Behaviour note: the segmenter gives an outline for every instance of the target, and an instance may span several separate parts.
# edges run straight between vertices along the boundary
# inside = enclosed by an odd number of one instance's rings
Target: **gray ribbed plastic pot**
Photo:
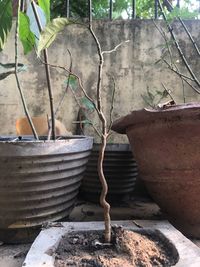
[[[34,237],[33,234],[36,228],[47,222],[56,221],[68,216],[74,204],[77,195],[90,153],[93,143],[92,137],[74,136],[72,137],[65,137],[60,140],[52,141],[42,140],[38,141],[34,141],[28,138],[23,139],[20,141],[13,141],[13,138],[6,138],[0,139],[0,209],[0,240],[6,242],[23,242],[28,241]]]
[[[131,149],[129,144],[107,144],[105,153],[104,164],[104,173],[107,180],[108,186],[108,194],[107,198],[112,204],[116,204],[120,202],[125,198],[131,193],[133,192],[136,180],[138,174],[137,165],[132,155]],[[101,185],[99,181],[97,170],[97,164],[99,152],[99,144],[94,144],[92,152],[88,162],[87,167],[82,183],[80,191],[82,196],[87,200],[97,203],[99,202],[99,200],[101,189]]]

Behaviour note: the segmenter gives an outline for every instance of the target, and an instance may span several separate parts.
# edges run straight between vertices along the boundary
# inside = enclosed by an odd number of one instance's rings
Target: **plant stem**
[[[21,2],[21,0],[19,0],[18,3],[18,7],[16,21],[15,41],[15,74],[17,85],[19,91],[23,106],[25,114],[27,118],[31,128],[34,136],[36,140],[40,140],[39,139],[38,135],[36,131],[30,115],[28,110],[24,95],[23,91],[21,87],[18,75],[18,44],[19,26],[19,17]]]
[[[168,22],[164,11],[161,3],[160,0],[158,0],[158,4],[160,9],[165,22],[169,31],[174,42],[180,56],[184,64],[191,76],[194,80],[194,81],[198,87],[200,87],[200,83],[196,76],[192,70],[185,57],[180,47],[175,35],[173,31],[173,29],[169,23]]]
[[[50,72],[48,61],[48,54],[47,49],[44,49],[43,53],[44,57],[45,66],[46,76],[48,91],[49,96],[50,110],[51,113],[52,137],[53,140],[56,140],[55,125],[55,118],[54,107],[53,96],[51,83]],[[31,4],[34,14],[40,33],[42,30],[42,28],[40,20],[36,9],[34,1],[32,0],[31,3]]]
[[[108,202],[106,200],[107,193],[108,191],[108,187],[106,179],[104,175],[103,166],[104,155],[107,141],[108,134],[107,129],[107,122],[102,109],[102,103],[101,94],[102,88],[101,84],[102,78],[102,73],[104,60],[102,50],[99,41],[92,28],[92,4],[91,0],[88,0],[89,12],[89,30],[94,40],[97,47],[97,50],[99,58],[98,74],[97,87],[97,103],[98,115],[102,125],[102,131],[101,144],[99,153],[98,164],[98,172],[100,183],[101,181],[102,189],[100,199],[100,203],[103,208],[104,212],[105,234],[105,242],[110,244],[111,240],[111,227],[110,210],[110,206]]]

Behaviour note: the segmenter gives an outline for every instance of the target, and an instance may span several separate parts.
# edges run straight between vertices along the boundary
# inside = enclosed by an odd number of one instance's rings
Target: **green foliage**
[[[154,5],[155,1],[149,0],[141,0],[136,2],[136,14],[137,18],[143,19],[150,18],[154,17]]]
[[[66,81],[67,85],[68,83],[69,85],[70,86],[72,90],[76,90],[77,88],[77,79],[74,75],[70,75]]]
[[[154,17],[155,6],[154,8],[155,0],[136,0],[136,17],[142,19],[149,19]],[[132,15],[132,0],[113,0],[113,19],[117,19],[122,18],[122,15],[125,15],[125,17],[130,19]],[[109,14],[109,0],[92,0],[93,16],[95,19],[108,18]],[[70,1],[70,17],[76,17],[83,18],[88,17],[88,10],[87,1],[83,0],[77,1]],[[65,17],[67,8],[66,5],[67,0],[51,0],[51,13],[53,18],[58,16]],[[196,12],[191,12],[189,8],[191,5],[191,1],[187,0],[182,0],[181,3],[183,7],[180,9],[180,13],[179,15],[183,18],[196,18]]]
[[[43,49],[48,48],[55,39],[58,33],[60,33],[65,27],[66,26],[72,24],[67,18],[56,18],[58,19],[53,19],[52,21],[48,23],[43,32],[41,33],[38,45],[38,53],[40,53]]]
[[[31,32],[30,27],[30,22],[28,16],[24,13],[20,12],[19,17],[19,37],[22,43],[24,50],[24,54],[26,54],[32,50],[35,44],[35,37],[33,33]]]
[[[44,12],[46,17],[47,23],[50,21],[50,0],[38,0],[39,7],[40,6],[43,10]]]
[[[81,99],[81,102],[82,106],[86,108],[88,110],[93,111],[94,109],[94,105],[88,98],[84,97]]]
[[[11,29],[12,25],[12,1],[10,0],[0,0],[0,51],[2,50],[6,41],[8,35]]]
[[[188,7],[178,8],[179,7],[174,7],[174,9],[170,12],[167,13],[167,19],[170,24],[174,19],[177,19],[175,18],[179,17],[183,19],[193,19],[198,17],[198,12],[196,11],[190,11]]]

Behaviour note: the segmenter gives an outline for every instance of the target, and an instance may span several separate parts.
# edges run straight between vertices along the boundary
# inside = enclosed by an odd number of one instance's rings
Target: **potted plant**
[[[200,174],[199,172],[200,156],[199,129],[200,107],[199,103],[187,103],[176,105],[175,103],[171,105],[160,106],[153,110],[145,109],[134,111],[128,115],[114,122],[112,129],[120,133],[127,134],[136,158],[141,176],[151,196],[167,215],[170,221],[179,229],[188,236],[199,237],[200,233],[199,227],[200,223],[199,210],[200,212],[199,185]],[[184,94],[184,85],[187,84],[198,93],[200,93],[200,83],[197,74],[194,73],[188,59],[183,51],[172,26],[171,21],[167,17],[160,1],[158,1],[160,9],[166,25],[171,37],[171,40],[166,39],[166,35],[163,34],[163,30],[160,30],[165,42],[169,56],[170,62],[163,56],[161,60],[183,81],[183,99],[185,99]],[[178,15],[178,19],[190,41],[199,62],[199,48],[182,19]],[[176,59],[173,55],[171,46],[169,45],[170,40],[177,50],[180,60],[185,68],[185,73],[181,72]]]
[[[28,17],[26,13],[21,11],[22,2],[19,0],[17,3],[18,8],[16,20],[15,41],[15,63],[2,64],[5,70],[1,75],[1,80],[14,72],[17,84],[23,105],[25,115],[26,115],[34,136],[24,137],[3,137],[0,141],[0,164],[1,168],[0,183],[0,240],[7,242],[19,242],[30,241],[38,231],[38,227],[47,222],[52,221],[60,220],[68,216],[74,204],[85,168],[92,146],[93,140],[91,137],[77,136],[56,136],[55,125],[55,115],[50,73],[48,63],[48,55],[47,50],[44,50],[44,65],[47,81],[51,114],[47,120],[49,129],[48,136],[38,136],[28,110],[19,77],[19,69],[21,65],[18,62],[18,34],[22,42],[25,53],[29,52],[34,47],[36,39],[34,34],[30,29],[30,20],[34,19],[37,24],[36,31],[42,31],[40,22],[41,18],[49,20],[49,1],[39,1],[37,5],[34,1],[30,1],[28,8],[32,10],[32,18]],[[0,1],[0,51],[2,49],[12,25],[12,0]]]

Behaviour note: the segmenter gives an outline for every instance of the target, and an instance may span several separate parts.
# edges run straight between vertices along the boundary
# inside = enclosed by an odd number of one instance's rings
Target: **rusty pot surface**
[[[6,242],[25,242],[29,237],[29,233],[35,232],[32,230],[45,223],[60,220],[68,216],[75,202],[87,162],[89,157],[93,142],[93,138],[80,136],[71,136],[63,139],[54,141],[50,140],[46,140],[34,141],[27,138],[17,141],[7,138],[1,139],[0,144],[0,240]]]
[[[118,132],[127,134],[136,159],[141,176],[150,194],[156,202],[168,216],[169,220],[179,229],[188,236],[200,237],[200,144],[200,105],[195,103],[184,105],[179,105],[163,110],[142,110],[134,111],[130,114],[114,122],[112,129]]]

